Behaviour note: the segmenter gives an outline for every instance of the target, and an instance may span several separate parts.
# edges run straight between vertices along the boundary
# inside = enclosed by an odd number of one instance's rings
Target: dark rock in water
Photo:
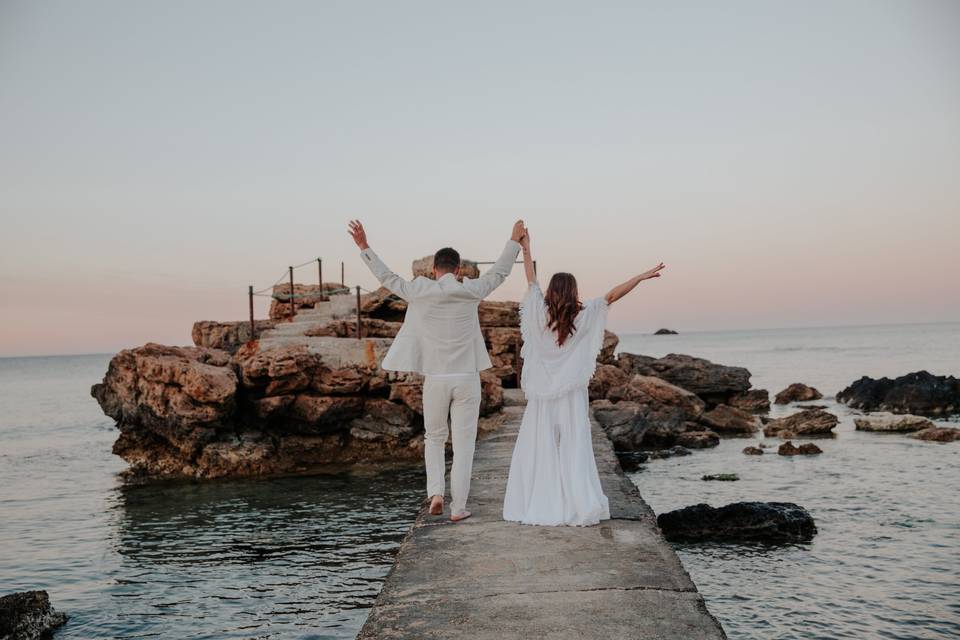
[[[594,415],[618,451],[630,451],[642,448],[667,447],[676,444],[677,436],[687,430],[687,425],[696,421],[704,409],[704,403],[694,394],[656,377],[634,375],[628,377],[627,382],[609,389],[607,399],[597,400],[591,403]]]
[[[781,438],[801,436],[822,435],[832,435],[832,429],[838,424],[839,420],[835,415],[818,409],[810,409],[782,418],[771,420],[764,428],[764,434],[768,436],[780,436]]]
[[[630,472],[637,471],[640,467],[640,465],[648,460],[648,456],[646,453],[638,451],[631,451],[625,452],[621,451],[617,451],[616,454],[622,469],[626,472]]]
[[[952,442],[960,439],[960,429],[944,427],[937,427],[935,426],[910,434],[910,437],[922,440],[938,442]]]
[[[787,441],[778,447],[778,454],[784,456],[807,455],[819,454],[823,451],[813,443],[806,443],[802,444],[798,447],[794,445],[791,441]]]
[[[52,631],[66,622],[68,616],[53,609],[50,604],[47,592],[40,590],[14,593],[0,597],[0,637],[4,640],[29,640],[52,637]]]
[[[650,459],[663,459],[676,456],[684,456],[691,455],[691,451],[682,446],[677,445],[667,449],[663,449],[651,450],[647,452]]]
[[[799,409],[808,410],[817,409],[822,410],[827,408],[827,405],[807,404],[799,404],[795,406]]]
[[[707,475],[703,475],[701,479],[704,481],[738,481],[739,479],[738,474],[709,474]]]
[[[905,413],[929,416],[943,416],[960,413],[960,380],[952,376],[937,376],[924,371],[920,371],[902,376],[892,380],[885,377],[878,380],[865,376],[838,393],[837,400],[851,407],[867,411],[888,411],[894,413]]]
[[[657,521],[665,537],[671,541],[730,541],[809,542],[817,532],[813,518],[804,508],[793,503],[775,502],[740,502],[714,508],[706,504],[698,504],[659,515]]]
[[[669,329],[665,328],[661,328],[654,333],[654,335],[677,335],[678,333],[679,332]]]
[[[710,406],[726,403],[730,397],[747,391],[750,387],[750,372],[745,368],[720,365],[704,359],[680,354],[671,354],[659,359],[628,353],[620,353],[616,364],[629,373],[657,377],[697,395]]]
[[[743,449],[742,452],[747,455],[763,455],[764,453],[763,449],[759,447],[753,446],[748,446]]]
[[[759,430],[761,426],[761,420],[753,414],[721,403],[701,416],[699,420],[715,431],[727,435],[749,435]]]
[[[750,390],[737,394],[731,396],[728,400],[728,404],[732,407],[746,411],[755,412],[765,412],[770,410],[770,402],[768,390],[763,389],[750,389]]]
[[[777,394],[774,400],[775,404],[787,404],[791,402],[817,400],[823,397],[821,393],[816,389],[801,383],[793,383]]]
[[[720,440],[719,435],[712,431],[708,430],[696,430],[694,431],[688,431],[677,434],[675,441],[677,445],[692,449],[697,449],[714,447],[718,445]]]

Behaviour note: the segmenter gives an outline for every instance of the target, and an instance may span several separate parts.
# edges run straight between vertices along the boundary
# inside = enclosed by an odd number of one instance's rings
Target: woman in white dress
[[[536,280],[527,233],[521,243],[529,288],[520,306],[523,363],[521,386],[528,400],[512,457],[503,508],[503,519],[527,524],[587,526],[609,518],[608,501],[602,490],[593,452],[589,412],[588,385],[596,367],[596,359],[602,346],[608,306],[628,293],[643,280],[659,277],[662,264],[615,287],[604,296],[579,303],[576,279],[569,273],[553,274],[545,296]]]

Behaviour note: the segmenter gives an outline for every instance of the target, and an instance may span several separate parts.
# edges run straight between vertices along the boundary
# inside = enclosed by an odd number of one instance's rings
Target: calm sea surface
[[[171,482],[125,487],[114,475],[125,465],[109,452],[117,432],[89,395],[89,386],[102,377],[110,356],[0,359],[0,592],[47,588],[55,605],[72,616],[56,638],[352,638],[363,622],[420,499],[422,476],[418,470],[270,480]],[[960,630],[960,444],[922,443],[900,435],[854,433],[850,412],[827,401],[844,419],[835,438],[818,442],[825,454],[814,458],[748,457],[739,452],[751,440],[725,439],[719,447],[682,458],[651,462],[632,477],[657,513],[701,501],[716,505],[738,500],[794,501],[811,510],[820,531],[812,544],[791,546],[685,545],[677,547],[688,570],[731,638],[956,638]],[[796,380],[811,384],[830,396],[860,375],[896,375],[923,368],[935,373],[960,373],[960,324],[706,333],[675,336],[622,336],[622,349],[656,356],[679,351],[751,369],[754,385],[775,392]],[[702,482],[701,474],[738,472],[739,483]]]
[[[776,447],[777,438],[724,439],[718,447],[681,458],[653,461],[631,476],[657,514],[701,502],[716,506],[743,500],[788,501],[803,505],[814,516],[819,532],[811,544],[779,546],[715,544],[675,545],[685,566],[731,639],[844,638],[960,638],[960,443],[941,444],[917,441],[903,435],[856,432],[851,418],[856,414],[832,400],[837,391],[862,375],[895,376],[925,368],[935,374],[960,375],[960,324],[943,324],[710,333],[669,336],[622,336],[621,350],[658,356],[673,352],[695,355],[725,364],[746,366],[753,374],[753,385],[775,393],[795,381],[816,386],[826,397],[825,404],[842,419],[835,438],[815,440],[824,454],[810,457],[781,457],[771,448],[762,456],[745,456],[741,448],[762,440]],[[703,482],[702,474],[737,473],[738,482]],[[775,409],[772,415],[784,415],[794,410]],[[960,427],[957,422],[940,422],[947,426]]]

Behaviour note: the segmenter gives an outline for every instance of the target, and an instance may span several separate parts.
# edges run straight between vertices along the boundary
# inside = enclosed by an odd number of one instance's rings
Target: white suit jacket
[[[372,272],[385,288],[407,301],[408,305],[403,324],[382,363],[382,369],[394,371],[410,371],[426,374],[474,373],[492,366],[480,328],[478,313],[479,302],[497,288],[510,273],[520,249],[519,243],[510,240],[494,265],[478,278],[458,281],[453,274],[446,274],[437,280],[420,276],[409,282],[391,271],[371,249],[362,250],[361,256]]]

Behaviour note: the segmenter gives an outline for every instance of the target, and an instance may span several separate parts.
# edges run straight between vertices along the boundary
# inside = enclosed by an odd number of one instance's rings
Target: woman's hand
[[[529,253],[530,249],[530,237],[528,228],[524,227],[523,235],[519,242],[521,246],[523,251]]]
[[[660,271],[666,267],[662,262],[655,267],[639,275],[641,280],[645,280],[660,277]]]

